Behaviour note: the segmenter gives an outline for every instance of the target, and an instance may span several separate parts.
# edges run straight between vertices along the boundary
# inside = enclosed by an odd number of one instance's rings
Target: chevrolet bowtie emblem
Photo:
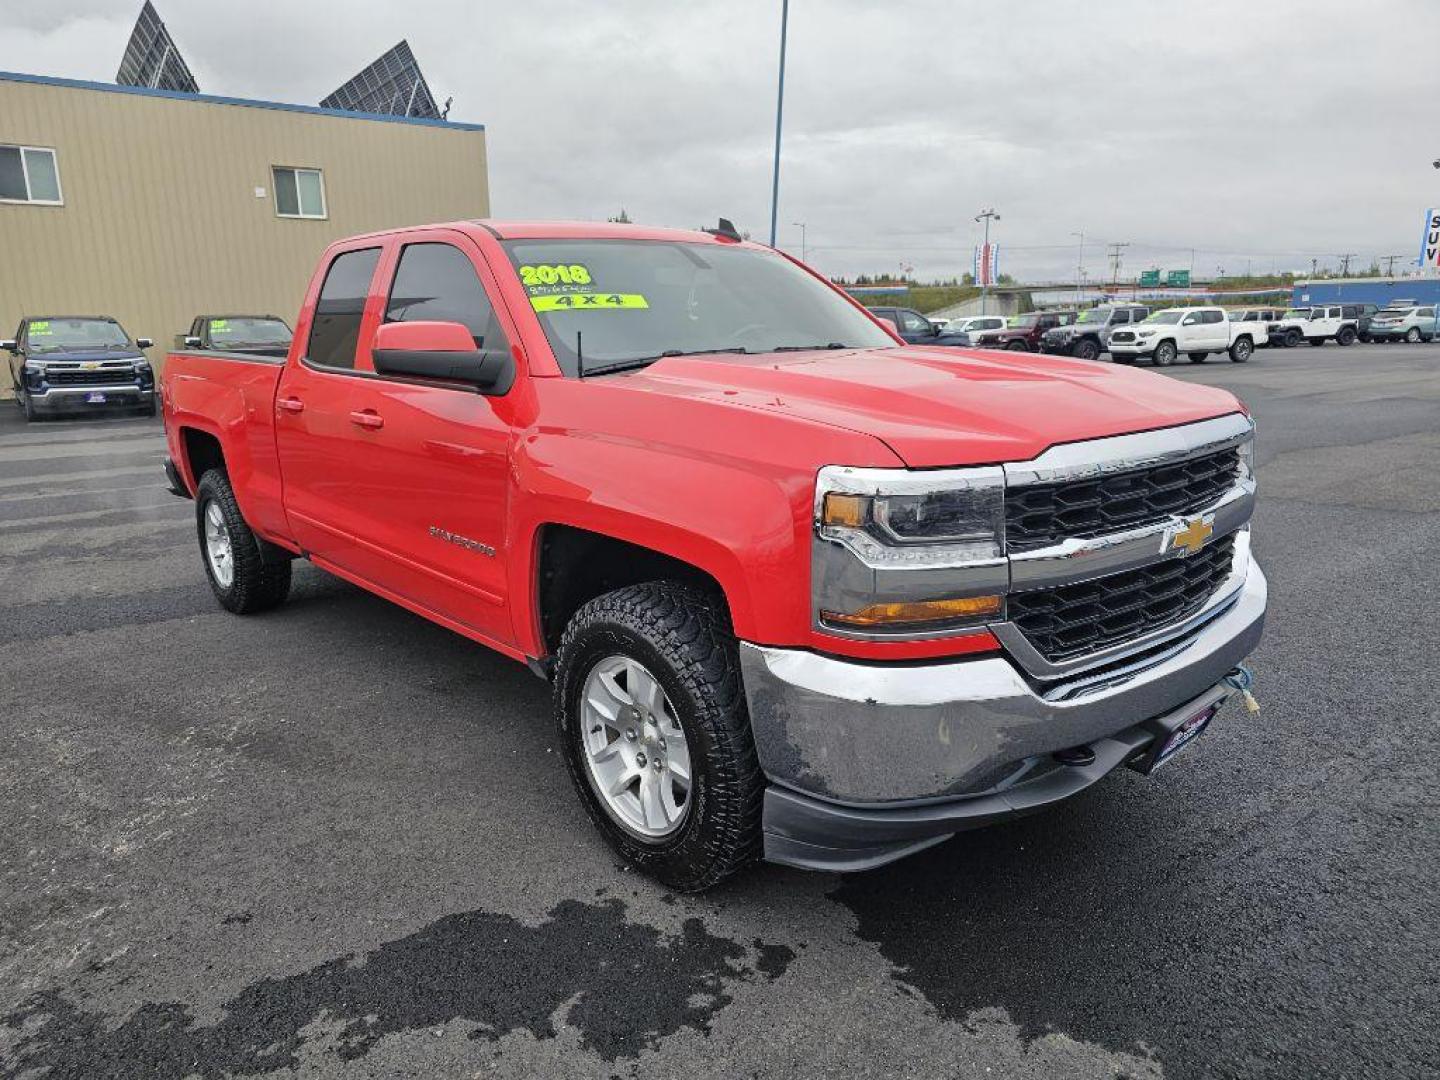
[[[1186,555],[1193,555],[1201,549],[1214,532],[1214,527],[1202,518],[1194,518],[1185,523],[1183,527],[1174,528],[1168,532],[1164,550],[1171,552],[1179,551]]]

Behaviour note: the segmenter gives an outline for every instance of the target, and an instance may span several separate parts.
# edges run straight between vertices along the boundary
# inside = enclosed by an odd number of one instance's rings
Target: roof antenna
[[[742,242],[743,238],[729,219],[720,216],[718,223],[718,227],[713,229],[702,229],[705,233],[737,242]]]
[[[583,378],[584,374],[583,365],[583,353],[582,332],[577,329],[577,344],[576,348],[577,360],[577,378]]]

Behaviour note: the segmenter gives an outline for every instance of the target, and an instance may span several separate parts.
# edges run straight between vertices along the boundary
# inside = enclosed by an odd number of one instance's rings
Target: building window
[[[0,145],[0,201],[58,205],[63,205],[55,150],[46,148],[6,145]]]
[[[282,167],[276,166],[272,168],[277,212],[278,216],[322,219],[327,217],[322,172],[317,169]]]

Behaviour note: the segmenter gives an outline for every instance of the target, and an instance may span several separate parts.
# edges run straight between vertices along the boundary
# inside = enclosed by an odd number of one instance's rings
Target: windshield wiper
[[[584,367],[582,377],[612,373],[642,368],[664,358],[718,354],[722,353],[747,354],[748,350],[742,346],[733,348],[726,348],[691,350],[667,350],[656,355],[634,358],[596,367]]]
[[[831,342],[823,344],[803,345],[785,345],[777,346],[770,351],[777,352],[810,351],[843,349],[851,347],[841,342]]]

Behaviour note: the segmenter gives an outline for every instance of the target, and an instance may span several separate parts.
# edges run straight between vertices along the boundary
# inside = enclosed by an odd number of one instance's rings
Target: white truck
[[[1150,358],[1155,366],[1170,366],[1182,352],[1195,364],[1216,353],[1227,353],[1233,362],[1244,363],[1250,359],[1256,347],[1268,343],[1268,330],[1264,322],[1231,320],[1222,307],[1162,308],[1137,325],[1116,330],[1110,335],[1108,348],[1113,360],[1119,363],[1132,363],[1143,357]]]

